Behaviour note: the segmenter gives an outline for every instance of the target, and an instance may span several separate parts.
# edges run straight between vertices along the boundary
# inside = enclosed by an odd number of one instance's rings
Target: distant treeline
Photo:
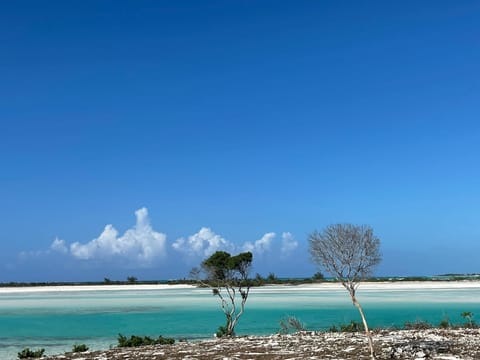
[[[189,285],[197,285],[199,281],[185,278],[181,279],[161,280],[139,280],[134,277],[128,277],[127,280],[111,280],[106,277],[103,281],[93,282],[13,282],[0,283],[0,287],[29,287],[52,286],[97,286],[120,285],[130,285],[134,284],[145,285],[178,285],[182,284]],[[277,277],[274,273],[270,273],[268,276],[264,277],[258,274],[250,280],[252,286],[277,285],[296,285],[318,283],[336,283],[335,279],[325,277],[319,272],[310,277],[298,278],[289,278]],[[473,280],[480,280],[480,274],[444,274],[433,276],[417,276],[395,277],[372,277],[365,280],[365,282],[394,282],[417,281],[450,281]]]

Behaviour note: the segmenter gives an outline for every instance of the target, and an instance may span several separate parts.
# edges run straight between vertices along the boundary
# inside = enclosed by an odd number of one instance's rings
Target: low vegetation
[[[150,345],[170,345],[175,343],[175,340],[172,338],[165,338],[162,336],[160,336],[156,339],[146,336],[142,336],[144,337],[133,335],[129,338],[119,333],[118,338],[118,347],[136,347]]]
[[[24,348],[21,352],[18,353],[18,358],[21,359],[41,358],[44,355],[45,349],[32,350],[28,348]]]
[[[84,344],[74,344],[72,348],[72,352],[76,353],[81,352],[85,352],[89,350],[88,346],[87,346]]]

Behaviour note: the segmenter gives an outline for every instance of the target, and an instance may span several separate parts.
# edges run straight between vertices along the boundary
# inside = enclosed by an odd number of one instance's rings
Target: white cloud
[[[202,227],[198,232],[188,237],[188,239],[182,238],[177,239],[171,246],[176,250],[192,257],[197,256],[208,256],[219,250],[232,251],[234,248],[233,244],[228,241],[219,235],[214,233],[210,228]]]
[[[68,249],[65,243],[65,241],[58,238],[55,238],[50,247],[51,250],[56,252],[63,253],[65,253],[64,254],[68,252]]]
[[[281,252],[282,256],[287,256],[292,252],[298,247],[298,243],[290,232],[283,232],[282,235],[282,241]]]
[[[245,251],[249,251],[258,254],[262,254],[270,250],[270,246],[276,235],[273,231],[268,233],[264,234],[261,239],[257,240],[253,243],[249,242],[246,242],[243,246],[243,250]]]
[[[166,235],[153,230],[149,222],[148,211],[145,207],[135,211],[136,219],[136,225],[120,236],[117,230],[111,225],[107,225],[99,237],[84,244],[77,242],[70,244],[70,253],[76,258],[84,260],[99,259],[109,259],[119,257],[127,259],[134,262],[138,265],[149,265],[155,258],[164,256],[166,252],[165,244],[166,242]],[[52,245],[52,249],[55,247],[60,249],[65,245],[63,241],[56,239]]]

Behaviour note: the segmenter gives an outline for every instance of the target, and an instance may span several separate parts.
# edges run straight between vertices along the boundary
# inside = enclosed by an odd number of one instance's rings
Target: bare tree
[[[222,310],[226,317],[226,326],[220,326],[216,336],[233,336],[236,324],[243,313],[245,309],[245,304],[248,298],[251,283],[248,277],[253,257],[252,252],[244,252],[232,257],[228,252],[218,251],[203,261],[201,265],[207,276],[206,284],[212,288],[213,295],[219,297]],[[192,271],[192,275],[199,274],[198,269]],[[237,300],[241,301],[238,307]]]
[[[346,289],[349,293],[354,306],[356,306],[361,316],[365,331],[369,344],[371,358],[375,359],[372,337],[370,333],[364,312],[356,296],[356,292],[360,282],[371,274],[375,266],[380,263],[381,257],[379,249],[380,245],[380,240],[375,236],[371,227],[364,225],[358,226],[350,224],[334,224],[327,227],[321,232],[315,231],[309,235],[309,248],[312,260],[337,279]]]

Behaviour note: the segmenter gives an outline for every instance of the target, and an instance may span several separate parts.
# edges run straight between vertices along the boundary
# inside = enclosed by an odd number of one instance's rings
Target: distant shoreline
[[[124,284],[122,285],[60,285],[34,286],[0,287],[0,294],[29,293],[57,292],[101,291],[157,290],[180,289],[195,289],[197,286],[190,284]],[[387,290],[409,290],[432,289],[459,289],[480,288],[480,280],[455,280],[441,281],[438,280],[434,281],[395,281],[373,282],[364,282],[360,284],[360,291],[375,291],[384,289]],[[292,291],[299,290],[305,291],[312,290],[336,290],[343,289],[340,283],[334,282],[319,282],[317,283],[311,283],[288,285],[290,284],[274,284],[255,287],[250,291],[259,292],[278,290]]]
[[[55,287],[103,287],[114,288],[120,286],[141,286],[146,287],[151,286],[156,287],[167,286],[198,286],[198,281],[189,279],[157,280],[140,281],[136,279],[133,281],[114,281],[107,279],[102,282],[83,281],[75,282],[6,282],[0,283],[0,289],[4,288]],[[439,282],[480,281],[480,274],[442,274],[444,275],[426,276],[395,276],[375,277],[369,278],[361,282],[363,284],[373,283],[422,282]],[[336,279],[328,278],[317,278],[313,277],[307,278],[283,278],[273,277],[261,278],[256,277],[251,279],[252,283],[252,287],[258,287],[276,285],[311,285],[337,283]]]

